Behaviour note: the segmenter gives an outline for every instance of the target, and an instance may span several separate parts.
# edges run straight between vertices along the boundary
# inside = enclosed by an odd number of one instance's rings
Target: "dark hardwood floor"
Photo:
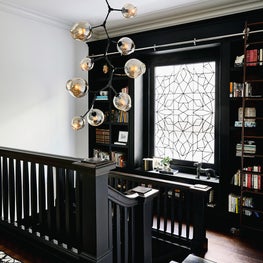
[[[214,231],[207,231],[208,245],[208,252],[204,256],[204,258],[209,259],[218,263],[263,263],[263,242],[254,238],[244,238],[230,233],[221,233]],[[1,232],[0,239],[0,250],[4,251],[11,256],[25,263],[49,263],[53,261],[45,254],[40,253],[29,247],[23,244],[11,239],[10,237],[4,236]]]
[[[208,252],[204,256],[204,258],[209,259],[218,263],[263,263],[263,238],[258,238],[254,237],[246,238],[236,235],[230,233],[221,233],[213,231],[207,231],[208,245]]]

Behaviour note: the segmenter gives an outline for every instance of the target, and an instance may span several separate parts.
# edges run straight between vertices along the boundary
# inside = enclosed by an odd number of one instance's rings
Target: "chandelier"
[[[134,79],[145,73],[146,69],[145,64],[139,60],[134,58],[127,61],[123,68],[115,67],[111,62],[108,53],[111,43],[115,44],[119,53],[124,56],[132,54],[135,50],[135,45],[132,39],[125,37],[120,38],[117,42],[113,42],[108,33],[106,25],[109,16],[112,11],[117,11],[121,12],[124,18],[131,18],[135,16],[137,12],[137,8],[131,4],[128,3],[124,5],[122,9],[118,9],[112,8],[107,0],[105,0],[108,8],[108,11],[102,24],[93,27],[87,22],[81,22],[74,24],[70,31],[72,37],[76,40],[81,41],[87,44],[87,42],[92,36],[94,29],[101,27],[104,29],[107,39],[106,49],[101,57],[93,56],[87,56],[81,60],[80,65],[81,70],[86,71],[91,71],[97,60],[105,59],[106,63],[104,71],[110,75],[106,85],[101,89],[96,91],[90,107],[83,115],[72,117],[71,126],[74,130],[80,130],[86,125],[86,118],[89,125],[96,126],[101,125],[104,121],[104,113],[99,109],[95,109],[94,104],[96,99],[96,95],[107,89],[111,89],[114,93],[113,104],[115,108],[121,111],[128,111],[131,107],[131,97],[126,93],[122,92],[118,92],[113,88],[112,82],[116,71],[122,70],[129,77]],[[89,88],[88,82],[82,78],[77,77],[67,81],[66,86],[67,91],[75,98],[80,98],[85,96],[88,94]]]

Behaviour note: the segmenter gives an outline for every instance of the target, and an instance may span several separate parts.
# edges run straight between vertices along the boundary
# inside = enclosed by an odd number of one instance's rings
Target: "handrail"
[[[169,185],[169,186],[183,190],[184,189],[195,192],[206,193],[210,191],[212,187],[206,186],[208,187],[204,188],[195,187],[195,185],[191,184],[173,181],[162,179],[144,176],[130,173],[129,172],[125,173],[120,171],[114,170],[115,171],[110,171],[110,177],[116,177],[124,179],[123,174],[125,174],[125,178],[128,178],[130,182],[131,181],[137,182],[140,181],[146,184],[149,184],[156,183],[160,186],[165,186]]]
[[[108,199],[121,206],[126,207],[133,207],[139,204],[137,199],[127,197],[127,196],[113,188],[114,187],[108,186]]]
[[[10,158],[10,157],[15,159],[24,160],[31,162],[42,163],[55,166],[55,167],[62,166],[66,168],[72,167],[72,163],[75,162],[81,161],[83,159],[65,156],[55,155],[37,152],[10,148],[4,147],[0,147],[0,156],[2,156]]]

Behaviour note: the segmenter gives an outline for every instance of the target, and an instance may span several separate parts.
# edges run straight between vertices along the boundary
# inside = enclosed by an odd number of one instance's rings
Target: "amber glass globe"
[[[83,117],[79,116],[75,116],[75,118],[74,116],[71,122],[71,126],[73,130],[78,130],[82,129],[85,125],[85,119]]]
[[[130,110],[131,106],[131,100],[130,96],[126,93],[119,92],[121,93],[116,94],[113,99],[113,103],[116,109],[117,107],[117,109],[122,111],[126,111]]]
[[[140,61],[141,60],[135,59],[130,59],[125,63],[124,70],[127,76],[131,78],[136,78],[140,76],[145,73],[146,69],[145,64]]]
[[[119,39],[117,43],[117,48],[118,52],[122,55],[128,55],[134,52],[135,48],[135,44],[134,44],[133,40],[127,37],[122,37],[124,38]]]
[[[91,108],[87,115],[87,120],[89,124],[93,126],[97,126],[101,125],[104,121],[104,114],[101,110],[97,109]]]
[[[80,68],[84,71],[88,71],[92,69],[94,65],[94,61],[90,58],[88,57],[86,57],[82,59],[80,63]]]
[[[92,30],[91,25],[87,22],[81,22],[74,24],[70,31],[71,35],[73,39],[85,42],[90,38],[91,38],[92,34]]]
[[[66,88],[71,95],[76,98],[80,98],[86,95],[88,91],[88,85],[87,81],[81,78],[74,78],[72,79],[67,81],[66,86]]]
[[[137,8],[131,4],[128,3],[124,5],[121,12],[122,12],[123,17],[127,18],[131,18],[135,16],[136,16],[137,12]]]

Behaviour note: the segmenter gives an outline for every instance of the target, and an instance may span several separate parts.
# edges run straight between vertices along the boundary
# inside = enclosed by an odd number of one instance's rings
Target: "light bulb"
[[[101,125],[104,121],[104,115],[102,111],[98,109],[95,109],[91,108],[87,115],[87,120],[89,124],[93,126],[97,126]]]
[[[87,22],[81,22],[74,24],[70,31],[71,35],[73,39],[85,42],[90,38],[91,38],[92,34],[92,30],[91,25]]]
[[[124,70],[127,76],[131,78],[136,78],[145,73],[146,69],[145,64],[140,61],[141,60],[135,59],[130,59],[125,63]]]
[[[90,58],[88,57],[86,57],[82,59],[80,63],[80,68],[84,71],[88,71],[92,69],[94,65],[94,61]]]
[[[135,48],[135,44],[134,44],[133,40],[127,37],[124,37],[120,39],[119,40],[117,43],[117,50],[118,50],[120,54],[124,55],[128,55],[134,52]]]
[[[126,93],[125,93],[119,92],[121,93],[116,94],[113,99],[113,103],[116,109],[117,108],[119,110],[124,111],[128,111],[131,107],[131,100],[130,96]]]
[[[72,80],[68,80],[66,84],[66,88],[71,95],[76,98],[80,98],[86,95],[88,90],[88,85],[87,81],[81,78],[73,78]]]
[[[79,116],[75,116],[75,118],[74,116],[71,122],[71,126],[73,130],[78,130],[82,129],[85,125],[85,119],[83,117]]]
[[[126,18],[131,18],[135,16],[136,16],[137,12],[137,8],[131,4],[128,3],[124,5],[121,12],[122,12],[122,15]]]

